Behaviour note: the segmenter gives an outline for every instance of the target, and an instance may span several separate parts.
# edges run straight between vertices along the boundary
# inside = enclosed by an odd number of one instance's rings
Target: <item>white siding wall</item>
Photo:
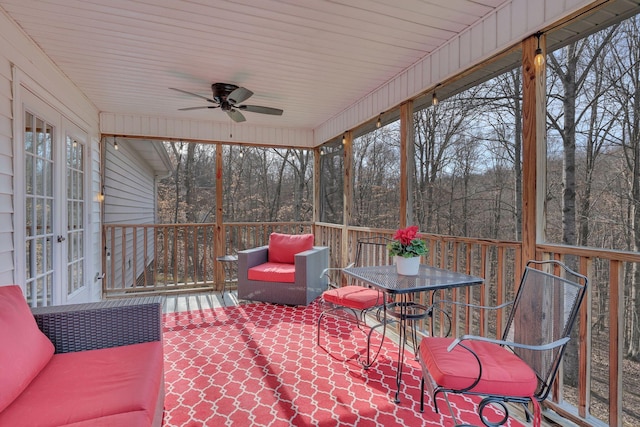
[[[139,225],[155,223],[155,182],[153,169],[131,146],[127,141],[122,140],[118,141],[118,151],[114,150],[113,138],[106,138],[104,224],[130,224]],[[130,285],[134,282],[133,271],[138,275],[144,271],[144,248],[142,231],[138,232],[136,249],[137,254],[133,254],[134,249],[133,236],[129,233],[123,246],[120,230],[117,232],[114,251],[111,255],[109,263],[113,263],[114,269],[113,283],[119,284],[123,283],[123,273],[125,285]],[[153,255],[153,239],[148,234],[147,250]],[[111,272],[111,265],[107,264],[107,275]],[[136,260],[135,270],[132,263]],[[123,247],[125,251],[123,256]]]
[[[12,218],[13,206],[12,198],[13,192],[13,161],[12,138],[12,121],[11,68],[8,60],[0,50],[0,284],[9,284],[14,282],[13,243],[13,222]],[[0,28],[0,45],[4,45],[4,40],[1,36],[2,30]]]
[[[87,171],[91,178],[91,199],[88,204],[89,210],[90,249],[86,276],[90,290],[87,299],[98,299],[101,294],[101,282],[93,280],[95,274],[101,271],[101,258],[95,255],[100,253],[101,240],[100,231],[100,207],[94,195],[99,194],[99,116],[97,110],[78,89],[24,34],[4,13],[0,10],[0,285],[14,283],[16,279],[14,244],[14,229],[25,226],[24,219],[15,217],[14,187],[23,177],[23,170],[18,169],[14,172],[13,103],[15,98],[13,77],[15,68],[24,79],[20,83],[26,84],[60,113],[87,133],[92,170]]]

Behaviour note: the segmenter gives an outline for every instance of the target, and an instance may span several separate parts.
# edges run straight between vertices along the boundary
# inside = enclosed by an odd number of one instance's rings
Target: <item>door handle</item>
[[[58,235],[57,238],[57,242],[59,242],[59,243],[64,241],[67,239],[61,235]]]

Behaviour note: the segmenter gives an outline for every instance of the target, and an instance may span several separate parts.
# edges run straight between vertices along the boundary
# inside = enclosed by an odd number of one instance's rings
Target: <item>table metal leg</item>
[[[428,307],[417,303],[411,300],[409,294],[401,294],[400,301],[389,304],[392,308],[388,313],[393,317],[397,318],[399,328],[398,355],[396,377],[396,384],[395,403],[400,403],[400,392],[402,380],[404,355],[406,348],[406,343],[408,338],[407,329],[408,325],[411,329],[411,338],[413,343],[414,353],[415,353],[417,338],[417,332],[415,322],[420,319],[424,318],[428,313]]]

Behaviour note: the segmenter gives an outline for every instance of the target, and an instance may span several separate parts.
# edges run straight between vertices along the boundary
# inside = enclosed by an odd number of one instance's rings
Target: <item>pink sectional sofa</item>
[[[162,315],[162,301],[160,297],[141,298],[94,303],[29,309],[19,286],[0,286],[0,426],[22,426],[37,427],[68,426],[72,427],[97,426],[161,426],[164,400],[163,352],[161,323]]]

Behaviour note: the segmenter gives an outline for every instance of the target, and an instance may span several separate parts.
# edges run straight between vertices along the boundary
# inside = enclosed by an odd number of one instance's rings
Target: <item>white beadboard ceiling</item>
[[[499,7],[505,0],[117,0],[0,0],[0,6],[85,94],[101,112],[223,122],[230,120],[220,109],[178,111],[179,108],[204,105],[207,101],[169,90],[173,87],[211,97],[210,85],[215,82],[233,83],[255,92],[244,104],[261,105],[284,109],[281,117],[246,112],[247,123],[291,129],[314,129],[367,95]]]

